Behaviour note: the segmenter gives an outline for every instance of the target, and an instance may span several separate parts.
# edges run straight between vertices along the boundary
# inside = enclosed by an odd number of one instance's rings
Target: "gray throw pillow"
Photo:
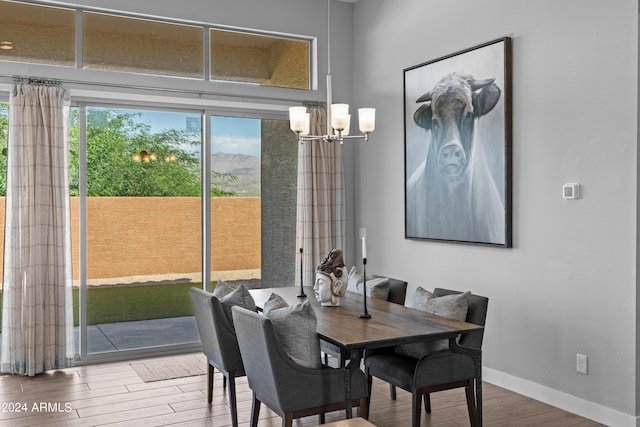
[[[389,278],[379,278],[367,277],[366,284],[367,292],[367,296],[371,298],[375,298],[384,300],[388,300],[389,292]],[[348,292],[356,293],[362,295],[364,283],[364,276],[359,272],[355,266],[353,266],[350,271],[348,276],[347,287]]]
[[[297,364],[310,368],[322,368],[319,338],[316,333],[317,319],[314,310],[308,300],[303,303],[269,310],[265,315],[271,322],[282,347],[286,354]]]
[[[214,289],[213,294],[215,296],[220,300],[230,293],[234,290],[229,284],[220,279],[218,279],[216,286]]]
[[[413,295],[408,307],[427,312],[428,308],[427,302],[432,299],[437,297],[433,293],[421,287],[418,287]]]
[[[469,291],[462,293],[437,297],[432,293],[418,286],[408,307],[422,311],[457,320],[464,321],[467,315],[469,301],[471,294]],[[395,349],[395,353],[402,355],[419,359],[428,355],[441,351],[448,350],[449,346],[448,340],[438,340],[429,342],[398,345]]]
[[[350,292],[356,292],[358,283],[359,283],[363,282],[364,278],[363,274],[358,271],[355,265],[350,270],[348,274],[347,290]]]
[[[231,325],[233,325],[232,308],[234,306],[239,306],[255,312],[257,311],[254,299],[244,285],[239,285],[238,287],[223,297],[220,301],[224,311]]]
[[[271,311],[282,308],[288,307],[288,303],[279,295],[275,293],[271,293],[270,297],[268,298],[263,307],[263,315],[268,316]]]

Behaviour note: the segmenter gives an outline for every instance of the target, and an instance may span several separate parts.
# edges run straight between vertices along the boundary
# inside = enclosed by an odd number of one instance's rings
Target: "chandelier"
[[[324,135],[310,135],[310,113],[307,112],[307,108],[303,106],[289,107],[289,113],[290,127],[292,131],[296,133],[299,142],[318,140],[322,140],[326,142],[333,142],[337,141],[342,144],[345,139],[362,138],[368,142],[369,134],[375,130],[375,108],[362,108],[358,109],[359,130],[363,134],[357,135],[349,135],[351,115],[349,113],[349,104],[341,103],[332,104],[331,83],[331,0],[328,0],[328,34],[327,38],[328,42],[327,82],[327,133]]]

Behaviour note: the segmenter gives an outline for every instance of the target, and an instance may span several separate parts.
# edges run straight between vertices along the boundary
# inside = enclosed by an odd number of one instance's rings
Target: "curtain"
[[[321,140],[313,140],[299,144],[296,233],[297,249],[303,248],[303,254],[297,253],[298,259],[296,270],[296,287],[302,279],[304,286],[312,286],[314,282],[314,271],[329,251],[336,248],[345,249],[345,202],[342,148],[340,142],[328,143]],[[324,103],[305,103],[310,114],[310,134],[315,135],[326,135],[326,108]]]
[[[43,371],[70,366],[73,360],[74,348],[73,339],[72,284],[69,191],[68,178],[69,151],[68,128],[69,99],[68,91],[57,85],[18,82],[13,86],[9,106],[9,137],[8,144],[5,239],[3,293],[2,340],[0,372],[32,376]]]

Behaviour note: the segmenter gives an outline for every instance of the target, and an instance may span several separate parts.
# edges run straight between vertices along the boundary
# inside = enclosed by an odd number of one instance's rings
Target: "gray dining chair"
[[[359,368],[351,372],[347,369],[338,369],[325,367],[313,368],[302,366],[292,360],[284,351],[271,321],[265,316],[240,307],[233,307],[232,312],[240,350],[253,397],[250,426],[257,427],[260,408],[262,403],[282,417],[282,427],[291,427],[294,419],[312,415],[320,415],[320,423],[324,423],[324,413],[345,409],[346,405],[346,394],[345,387],[346,375],[351,375],[350,382],[352,405],[358,407],[360,416],[367,416],[367,387],[365,374]]]
[[[420,426],[421,410],[421,402],[424,397],[425,412],[431,413],[430,393],[455,388],[465,387],[467,404],[471,425],[475,426],[477,421],[476,400],[475,390],[477,378],[474,361],[471,356],[446,350],[437,352],[418,359],[408,356],[396,353],[393,348],[386,348],[366,353],[364,362],[370,396],[372,384],[372,377],[377,377],[390,384],[412,393],[412,427]],[[488,298],[471,294],[468,307],[466,322],[484,326],[486,321]],[[458,341],[459,346],[481,350],[484,330],[478,332],[463,334]],[[433,293],[437,297],[462,293],[457,291],[439,288],[435,288]],[[395,390],[392,390],[392,399],[395,399]]]
[[[228,393],[233,427],[238,427],[235,378],[245,376],[244,368],[234,328],[225,314],[220,300],[210,293],[198,288],[191,287],[191,296],[197,327],[204,353],[208,361],[208,374],[207,397],[208,403],[212,403],[214,368],[223,373],[223,388],[228,384]]]

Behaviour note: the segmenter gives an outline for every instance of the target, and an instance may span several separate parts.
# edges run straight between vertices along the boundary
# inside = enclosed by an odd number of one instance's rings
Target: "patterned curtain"
[[[296,237],[297,249],[303,248],[302,267],[299,253],[297,254],[296,277],[296,286],[300,285],[301,276],[300,269],[302,268],[303,286],[313,286],[315,269],[332,249],[345,247],[345,202],[342,148],[339,143],[326,143],[320,139],[299,144]],[[314,135],[326,135],[326,108],[324,103],[305,103],[311,116],[310,133]]]
[[[3,289],[2,340],[0,372],[32,376],[43,371],[70,366],[74,355],[73,330],[70,220],[68,172],[69,158],[68,121],[69,94],[59,84],[19,82],[12,88],[9,109],[9,139],[8,143],[5,242]]]

